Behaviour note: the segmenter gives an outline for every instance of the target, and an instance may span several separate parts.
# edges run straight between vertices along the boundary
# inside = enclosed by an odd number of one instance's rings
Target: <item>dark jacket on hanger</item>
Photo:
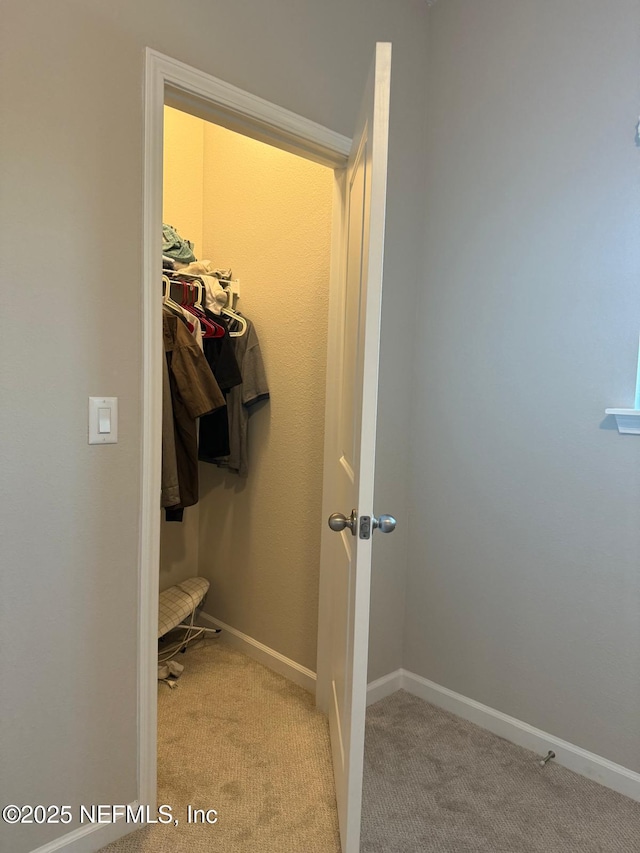
[[[225,329],[225,335],[217,338],[205,338],[203,342],[205,357],[226,400],[229,390],[242,383],[242,376],[235,355],[233,342],[229,335],[226,317],[210,314],[211,318]],[[201,461],[212,462],[221,456],[230,454],[229,423],[227,408],[218,410],[201,419],[199,426],[199,445],[198,456]]]

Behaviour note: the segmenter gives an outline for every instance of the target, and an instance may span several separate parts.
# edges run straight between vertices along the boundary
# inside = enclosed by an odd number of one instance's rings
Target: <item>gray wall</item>
[[[279,0],[187,2],[111,0],[4,0],[1,53],[2,173],[0,224],[3,288],[1,370],[5,398],[0,417],[4,496],[2,518],[2,719],[2,778],[3,802],[127,803],[136,797],[136,628],[141,426],[141,281],[143,49],[148,45],[346,134],[350,133],[376,39],[393,41],[394,57],[387,259],[390,287],[384,305],[380,439],[383,450],[376,487],[381,507],[405,519],[406,433],[408,415],[410,295],[416,287],[421,220],[422,91],[426,8],[421,0],[330,0],[320,3]],[[381,596],[373,600],[372,678],[400,665],[407,524],[401,523],[393,544],[380,544],[374,570]],[[117,395],[120,402],[120,442],[113,447],[89,447],[86,442],[88,395]],[[3,828],[0,846],[22,853],[64,833],[64,826]]]
[[[426,273],[419,304],[413,380],[411,518],[404,666],[416,673],[638,771],[640,754],[637,720],[640,709],[640,439],[618,435],[604,408],[632,406],[640,319],[640,223],[638,158],[633,135],[640,102],[640,5],[637,0],[532,2],[505,0],[440,0],[429,15]]]

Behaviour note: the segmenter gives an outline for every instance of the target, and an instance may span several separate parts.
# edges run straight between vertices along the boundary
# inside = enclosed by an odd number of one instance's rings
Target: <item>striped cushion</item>
[[[161,592],[159,598],[159,611],[158,638],[162,636],[185,620],[203,600],[209,588],[209,581],[200,577],[195,577],[186,580]]]

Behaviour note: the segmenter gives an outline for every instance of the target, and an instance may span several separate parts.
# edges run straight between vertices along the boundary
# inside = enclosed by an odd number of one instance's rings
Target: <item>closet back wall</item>
[[[202,257],[221,267],[230,267],[241,283],[240,309],[254,322],[259,336],[271,394],[270,403],[260,404],[250,418],[250,459],[246,481],[207,464],[200,464],[199,544],[198,573],[212,582],[206,612],[312,670],[316,668],[317,608],[328,302],[333,171],[206,122],[201,122],[204,143],[202,161],[203,215]],[[166,113],[189,124],[199,120],[167,109]],[[167,553],[179,564],[176,548]]]

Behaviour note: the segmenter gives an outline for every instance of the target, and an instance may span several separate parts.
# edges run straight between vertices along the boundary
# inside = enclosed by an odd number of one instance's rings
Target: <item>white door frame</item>
[[[162,362],[163,350],[161,316],[162,245],[161,241],[163,162],[163,119],[165,103],[335,169],[334,206],[330,288],[333,293],[340,276],[340,255],[341,223],[339,214],[342,189],[341,173],[345,167],[351,144],[350,139],[147,47],[145,71],[144,212],[143,291],[142,452],[139,559],[138,722],[138,802],[155,806],[157,790],[157,632],[159,581],[162,426]],[[334,343],[331,324],[329,330],[327,393],[331,392]],[[319,705],[326,709],[326,688],[320,676],[317,683]],[[325,670],[321,661],[327,650],[318,644],[318,674]],[[330,300],[330,315],[337,310],[336,298]]]

